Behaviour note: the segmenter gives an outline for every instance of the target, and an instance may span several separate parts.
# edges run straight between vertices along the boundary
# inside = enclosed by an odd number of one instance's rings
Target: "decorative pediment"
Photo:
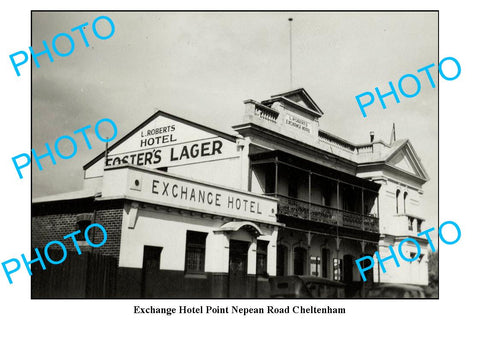
[[[309,114],[315,117],[319,117],[323,115],[323,113],[319,107],[310,96],[302,87],[298,89],[286,92],[271,96],[271,98],[267,100],[262,101],[262,104],[270,106],[273,103],[281,101],[288,106],[292,106],[298,109],[303,109],[304,112]]]
[[[386,160],[386,164],[407,173],[412,174],[425,180],[425,181],[429,179],[428,175],[413,147],[409,141],[407,140],[401,147],[396,149],[393,153],[388,156]]]
[[[411,159],[407,156],[405,152],[402,152],[397,154],[394,158],[390,160],[389,164],[390,164],[399,168],[407,172],[414,173],[412,174],[419,175],[419,174],[415,169]]]

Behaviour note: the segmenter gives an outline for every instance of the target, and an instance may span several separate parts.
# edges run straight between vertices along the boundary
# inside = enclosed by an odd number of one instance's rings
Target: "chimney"
[[[373,142],[374,140],[374,131],[370,131],[370,142]]]

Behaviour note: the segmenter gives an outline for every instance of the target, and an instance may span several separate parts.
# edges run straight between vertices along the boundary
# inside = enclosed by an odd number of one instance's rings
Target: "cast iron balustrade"
[[[267,194],[270,196],[275,196],[278,200],[278,214],[327,224],[332,225],[341,226],[373,232],[379,232],[379,223],[378,218],[374,217],[346,211],[324,206],[306,201],[277,194]]]

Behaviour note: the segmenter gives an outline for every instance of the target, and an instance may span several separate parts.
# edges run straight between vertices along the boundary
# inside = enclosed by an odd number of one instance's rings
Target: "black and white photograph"
[[[438,65],[438,12],[349,12],[32,12],[33,50],[42,49],[42,37],[69,31],[69,36],[55,37],[52,46],[55,61],[51,64],[46,53],[37,57],[41,67],[32,69],[32,120],[33,146],[43,170],[32,166],[32,248],[44,249],[51,240],[62,240],[64,245],[52,244],[45,251],[52,258],[45,271],[40,265],[32,266],[32,298],[438,298],[438,258],[429,245],[427,235],[437,243],[437,235],[420,234],[438,221],[438,77],[428,72]]]
[[[477,220],[478,166],[478,116],[475,111],[479,76],[476,7],[466,2],[368,1],[226,2],[174,2],[85,0],[81,3],[30,0],[0,5],[2,48],[0,67],[4,123],[0,133],[2,177],[2,226],[0,233],[0,316],[3,338],[68,339],[103,338],[140,339],[248,339],[384,338],[402,340],[406,337],[470,339],[476,330],[478,295],[473,285],[480,279],[475,264],[480,235]]]

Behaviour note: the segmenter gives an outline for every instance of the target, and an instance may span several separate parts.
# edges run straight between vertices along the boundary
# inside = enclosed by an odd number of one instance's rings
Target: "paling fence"
[[[39,262],[32,263],[31,294],[31,298],[110,298],[116,296],[117,262],[116,258],[94,253],[83,253],[79,256],[77,252],[68,251],[66,259],[63,263],[57,265],[53,265],[45,261],[46,270],[43,270]],[[49,249],[49,256],[53,259],[58,260],[62,258],[63,254],[62,250],[54,251]],[[32,251],[32,258],[36,258],[36,253]]]

